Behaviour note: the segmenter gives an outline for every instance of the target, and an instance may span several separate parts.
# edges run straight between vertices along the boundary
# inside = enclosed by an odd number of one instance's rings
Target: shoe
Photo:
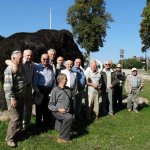
[[[114,114],[112,113],[108,113],[109,115],[114,116]]]
[[[130,108],[129,107],[128,112],[131,112],[133,110]]]
[[[17,145],[12,141],[7,141],[7,145],[10,147],[15,147]]]
[[[71,143],[71,141],[63,140],[65,139],[58,138],[57,141],[59,143]]]
[[[138,113],[140,112],[136,109],[134,109],[135,114],[136,113]]]

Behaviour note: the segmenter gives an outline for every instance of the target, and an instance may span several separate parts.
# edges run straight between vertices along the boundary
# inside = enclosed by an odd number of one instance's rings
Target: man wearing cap
[[[134,112],[138,113],[138,108],[139,96],[140,92],[144,85],[144,81],[140,75],[138,73],[136,68],[132,68],[131,73],[132,74],[128,75],[125,83],[125,87],[127,94],[128,92],[127,104],[127,108],[129,112],[132,111],[132,108]],[[133,101],[133,104],[132,103]],[[132,107],[133,106],[133,109]]]
[[[123,84],[125,80],[125,72],[122,71],[122,65],[121,64],[117,64],[115,73],[116,73],[118,79],[118,83],[115,88],[114,95],[114,107],[115,111],[116,111],[122,108],[122,96]]]

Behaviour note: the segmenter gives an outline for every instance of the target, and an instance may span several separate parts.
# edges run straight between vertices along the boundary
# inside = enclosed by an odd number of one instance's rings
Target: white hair
[[[55,53],[56,55],[56,50],[51,48],[46,52],[51,52],[51,51]]]
[[[16,58],[16,56],[20,53],[22,52],[18,50],[16,50],[12,52],[11,56],[11,60],[14,60],[12,59]]]

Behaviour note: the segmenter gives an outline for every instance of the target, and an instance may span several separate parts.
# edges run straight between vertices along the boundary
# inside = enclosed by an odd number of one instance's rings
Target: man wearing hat
[[[136,68],[132,68],[131,73],[132,74],[128,75],[125,83],[125,87],[127,94],[128,92],[127,104],[127,108],[129,112],[133,110],[134,112],[138,113],[138,108],[139,96],[140,92],[144,85],[144,81],[140,75],[139,75],[137,70]]]
[[[125,72],[122,71],[122,65],[121,64],[117,64],[115,73],[116,73],[118,79],[118,83],[115,88],[114,95],[114,107],[115,111],[120,110],[122,107],[122,96],[123,84],[125,80]]]

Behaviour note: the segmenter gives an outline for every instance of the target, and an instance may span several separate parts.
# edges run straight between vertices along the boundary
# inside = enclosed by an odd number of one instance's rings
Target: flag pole
[[[50,31],[52,28],[52,23],[51,10],[51,6],[50,8]]]

